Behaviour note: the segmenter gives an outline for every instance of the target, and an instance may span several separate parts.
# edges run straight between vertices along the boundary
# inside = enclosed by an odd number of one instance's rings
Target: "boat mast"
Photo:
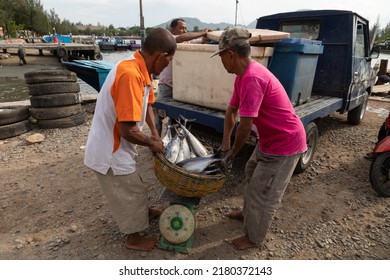
[[[237,16],[238,4],[238,0],[236,0],[236,4],[235,15],[235,27],[237,24]]]
[[[140,28],[141,44],[141,48],[143,47],[145,38],[145,33],[144,20],[142,6],[142,0],[139,0],[140,12]]]

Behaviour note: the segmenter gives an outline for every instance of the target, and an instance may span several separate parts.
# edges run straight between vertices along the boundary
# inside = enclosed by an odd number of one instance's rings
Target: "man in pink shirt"
[[[233,92],[225,117],[223,138],[221,148],[224,155],[223,160],[225,166],[229,166],[246,142],[254,124],[258,133],[258,144],[246,165],[245,171],[246,177],[246,183],[244,189],[244,203],[242,211],[232,212],[226,216],[244,221],[244,235],[229,242],[234,248],[242,250],[263,245],[265,237],[298,161],[302,153],[306,151],[306,136],[304,126],[295,112],[287,94],[278,79],[265,67],[250,58],[250,48],[249,39],[252,34],[242,28],[235,27],[226,29],[221,35],[219,41],[219,49],[214,55],[219,54],[224,67],[228,72],[236,75]],[[239,116],[239,123],[236,130],[233,146],[231,142],[231,136],[236,123],[237,116]]]

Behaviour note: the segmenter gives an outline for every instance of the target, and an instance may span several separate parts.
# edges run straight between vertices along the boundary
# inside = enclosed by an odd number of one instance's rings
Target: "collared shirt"
[[[129,142],[120,136],[119,122],[136,122],[141,131],[146,117],[146,111],[148,104],[154,103],[155,99],[151,85],[151,75],[148,73],[145,62],[139,51],[136,51],[133,56],[116,64],[109,73],[99,93],[96,104],[93,120],[87,141],[84,162],[86,166],[100,173],[105,175],[111,167],[115,175],[124,175],[133,173],[136,169],[136,165],[135,158],[137,155],[136,145]]]

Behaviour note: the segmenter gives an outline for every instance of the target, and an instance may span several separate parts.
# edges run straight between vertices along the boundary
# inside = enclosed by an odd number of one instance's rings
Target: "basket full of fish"
[[[181,116],[183,124],[179,119],[175,125],[168,125],[164,135],[162,138],[165,148],[165,154],[159,153],[154,156],[154,163],[155,173],[157,178],[163,186],[178,195],[189,197],[201,197],[213,193],[223,186],[227,178],[225,174],[222,172],[221,159],[217,154],[214,154],[212,149],[207,147],[197,138],[192,134],[187,126],[187,120]]]

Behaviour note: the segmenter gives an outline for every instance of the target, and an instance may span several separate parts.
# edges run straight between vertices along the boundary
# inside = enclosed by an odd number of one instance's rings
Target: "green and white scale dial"
[[[164,210],[160,217],[159,222],[159,228],[162,236],[159,247],[162,249],[185,253],[189,253],[194,238],[194,234],[196,227],[196,222],[194,214],[194,209],[192,205],[172,204]]]

